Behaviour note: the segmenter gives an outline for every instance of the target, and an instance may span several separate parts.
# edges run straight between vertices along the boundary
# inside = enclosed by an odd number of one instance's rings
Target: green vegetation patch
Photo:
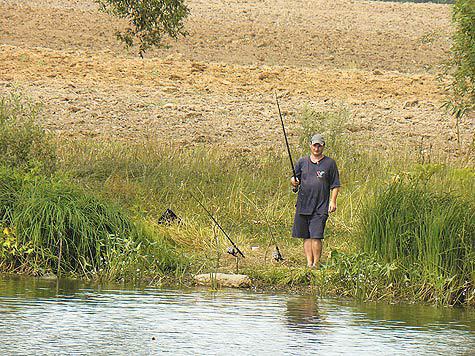
[[[378,255],[382,261],[400,264],[426,282],[427,299],[443,299],[442,303],[452,304],[464,300],[474,287],[475,255],[475,202],[471,193],[463,195],[453,190],[445,183],[434,178],[425,179],[415,176],[405,176],[397,179],[378,192],[373,202],[368,204],[363,215],[363,239],[364,251]]]
[[[39,177],[23,176],[12,169],[2,168],[0,172],[0,196],[3,208],[0,220],[3,226],[3,233],[0,237],[1,263],[4,269],[37,274],[53,273],[58,274],[65,273],[89,277],[96,275],[111,278],[130,278],[140,275],[151,275],[175,271],[185,267],[183,259],[179,258],[171,242],[159,237],[140,223],[136,223],[119,207],[82,190],[65,181]]]
[[[0,163],[12,167],[19,167],[23,169],[34,169],[46,173],[50,173],[54,171],[56,164],[56,148],[54,143],[50,134],[37,124],[37,118],[41,111],[41,105],[24,99],[20,93],[13,90],[10,94],[0,97],[0,141]]]
[[[450,165],[424,163],[442,160],[398,147],[397,154],[374,152],[351,142],[351,113],[344,109],[321,113],[308,106],[299,116],[301,127],[299,145],[292,148],[295,159],[308,152],[308,137],[315,131],[324,133],[327,141],[326,153],[337,161],[343,186],[338,201],[338,211],[329,218],[326,230],[323,264],[318,271],[305,268],[302,240],[290,238],[296,196],[291,192],[289,182],[291,172],[285,151],[248,152],[203,146],[185,147],[160,146],[153,142],[122,143],[72,140],[55,141],[36,124],[36,116],[24,100],[13,95],[0,101],[5,132],[4,147],[11,151],[0,160],[0,270],[41,274],[51,273],[110,279],[160,279],[165,276],[181,277],[191,273],[240,271],[249,274],[259,287],[308,288],[320,294],[372,299],[426,301],[442,304],[475,304],[474,280],[475,202],[475,170],[464,161]],[[204,204],[247,257],[238,261],[226,252],[229,243],[191,194]],[[160,216],[170,207],[178,216],[181,223],[158,224]],[[271,254],[277,244],[285,261],[274,261]],[[40,144],[29,147],[30,136]],[[15,139],[22,142],[10,145]]]

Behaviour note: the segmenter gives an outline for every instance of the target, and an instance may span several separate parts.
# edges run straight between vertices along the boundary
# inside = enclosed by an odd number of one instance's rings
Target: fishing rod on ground
[[[268,246],[265,253],[264,261],[266,261],[267,251],[271,244],[274,244],[275,248],[275,249],[272,254],[272,258],[276,261],[279,262],[284,261],[284,258],[280,251],[280,250],[277,244],[276,239],[271,228],[267,215],[264,215],[264,220],[265,218],[267,226],[271,239],[270,243],[271,242]],[[253,201],[246,195],[242,192],[241,193],[245,199],[251,203],[258,211],[259,209],[257,205],[254,201]]]
[[[221,226],[208,209],[190,192],[189,193],[191,196],[206,212],[219,229],[220,229],[232,245],[227,250],[227,252],[237,258],[238,256],[239,255],[245,258],[244,254],[241,251],[237,246],[232,240],[226,232]]]
[[[291,166],[294,180],[297,182],[297,178],[294,165],[292,158],[287,136],[281,111],[277,96],[275,93],[275,97],[278,109],[280,120],[282,127],[283,132],[286,146]],[[297,187],[292,187],[292,191],[295,193],[299,191],[299,186],[295,186]]]

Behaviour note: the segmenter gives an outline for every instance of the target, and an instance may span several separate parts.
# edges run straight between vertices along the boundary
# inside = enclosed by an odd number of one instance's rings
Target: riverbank
[[[214,271],[247,273],[257,289],[306,289],[313,293],[369,299],[421,301],[446,305],[474,305],[473,226],[474,156],[475,115],[466,115],[457,128],[442,107],[448,78],[444,70],[451,43],[450,5],[341,0],[253,1],[190,0],[189,36],[167,44],[171,48],[150,51],[143,60],[117,43],[113,33],[124,24],[98,11],[97,4],[89,0],[4,0],[0,2],[2,35],[0,40],[1,148],[0,187],[1,217],[0,270],[18,273],[162,284],[191,284],[193,274]],[[308,135],[318,130],[327,136],[327,154],[337,160],[343,184],[338,210],[328,222],[322,269],[310,272],[304,265],[301,242],[289,237],[296,197],[289,189],[290,170],[277,114],[275,95],[279,97],[294,158],[306,153]],[[226,252],[229,243],[191,196],[192,192],[213,214],[246,256],[238,261]],[[173,209],[181,222],[158,223],[166,209]],[[278,262],[271,257],[277,245],[285,260]]]
[[[192,150],[146,142],[123,145],[119,142],[59,139],[43,131],[35,121],[35,107],[23,98],[13,95],[2,100],[2,145],[4,152],[0,177],[2,208],[1,270],[36,275],[67,275],[81,278],[146,281],[152,285],[171,282],[189,283],[193,274],[211,272],[239,272],[248,274],[257,288],[309,288],[320,295],[336,295],[372,300],[398,300],[423,301],[447,305],[458,304],[473,305],[475,301],[473,255],[475,202],[469,193],[475,189],[475,171],[465,155],[454,161],[441,161],[429,151],[409,151],[398,148],[398,156],[384,156],[379,152],[356,150],[346,130],[347,112],[319,112],[309,109],[299,114],[301,144],[294,149],[295,155],[305,154],[307,148],[306,137],[317,128],[327,135],[327,153],[338,162],[344,188],[339,199],[339,207],[328,223],[322,267],[317,271],[305,269],[301,241],[289,237],[296,196],[289,190],[288,157],[271,150],[258,154],[234,150],[224,151],[203,145]],[[229,242],[191,195],[193,194],[212,213],[246,257],[238,259],[226,253]],[[167,222],[160,218],[167,209],[172,209],[179,219]],[[271,257],[277,245],[284,258],[280,263]]]

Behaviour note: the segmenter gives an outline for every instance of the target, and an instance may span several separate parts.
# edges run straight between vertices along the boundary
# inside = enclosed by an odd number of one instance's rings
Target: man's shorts
[[[294,224],[292,230],[292,236],[294,237],[308,239],[308,238],[323,239],[324,237],[324,231],[328,215],[318,214],[309,215],[305,215],[295,214],[294,220]]]

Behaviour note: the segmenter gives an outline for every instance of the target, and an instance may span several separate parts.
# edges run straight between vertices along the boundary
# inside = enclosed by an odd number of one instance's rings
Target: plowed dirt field
[[[456,133],[453,120],[440,107],[444,99],[444,80],[439,80],[443,62],[447,60],[452,30],[450,5],[377,2],[348,0],[189,0],[191,14],[187,21],[188,37],[169,42],[172,48],[150,51],[142,60],[136,53],[128,52],[115,40],[115,31],[125,25],[116,19],[99,12],[93,0],[0,0],[0,92],[6,93],[18,87],[27,95],[45,104],[44,126],[61,136],[88,137],[137,141],[145,138],[177,145],[206,145],[248,150],[283,147],[274,94],[279,94],[281,107],[286,115],[291,142],[297,142],[298,115],[306,106],[325,111],[346,109],[350,114],[347,135],[356,142],[367,142],[371,147],[388,150],[402,144],[418,146],[423,136],[425,144],[450,150],[456,147]],[[464,144],[471,142],[475,121],[473,116],[464,121],[461,130]]]

